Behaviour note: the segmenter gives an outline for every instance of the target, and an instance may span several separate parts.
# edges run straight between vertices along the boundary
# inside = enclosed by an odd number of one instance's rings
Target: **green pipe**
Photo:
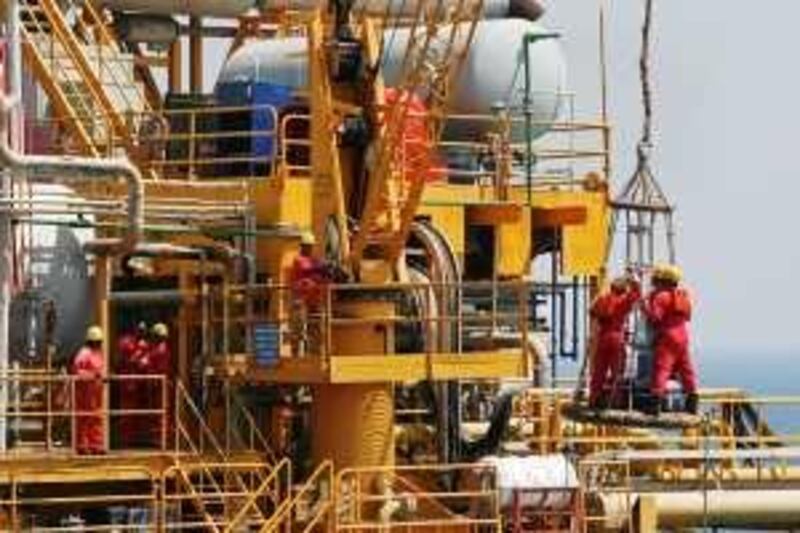
[[[524,82],[525,90],[523,100],[523,108],[525,117],[526,137],[526,179],[527,197],[528,205],[532,205],[532,192],[533,162],[534,158],[533,153],[532,136],[531,131],[533,127],[531,86],[530,79],[530,55],[529,48],[531,44],[541,40],[552,39],[556,39],[560,37],[559,33],[551,32],[546,33],[526,33],[522,39],[524,62]]]

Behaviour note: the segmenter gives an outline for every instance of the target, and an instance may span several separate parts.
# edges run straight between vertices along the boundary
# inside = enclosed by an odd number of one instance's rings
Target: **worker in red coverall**
[[[326,265],[311,254],[315,241],[313,234],[305,232],[301,239],[300,252],[294,261],[291,269],[290,278],[292,297],[292,316],[293,328],[292,342],[294,355],[298,357],[318,348],[320,340],[319,331],[322,305],[327,285],[330,280]]]
[[[71,366],[71,374],[76,378],[74,396],[75,400],[76,424],[75,446],[77,453],[82,455],[101,454],[105,452],[104,419],[102,414],[104,389],[105,367],[102,346],[104,336],[101,327],[93,326],[87,330],[86,342],[76,355]]]
[[[142,441],[143,418],[139,414],[126,414],[124,411],[141,410],[145,404],[148,393],[146,383],[140,378],[125,376],[140,376],[145,373],[142,362],[149,350],[149,344],[147,338],[147,325],[143,322],[139,322],[135,330],[122,335],[118,342],[119,350],[118,373],[121,378],[119,383],[120,403],[120,408],[123,412],[120,416],[119,424],[120,436],[120,445],[124,448],[135,446]]]
[[[616,393],[625,368],[625,327],[627,319],[634,307],[641,297],[640,283],[630,275],[612,280],[610,289],[600,294],[591,306],[590,314],[596,326],[596,340],[591,372],[589,402],[592,408],[604,409],[614,404]]]
[[[692,305],[688,291],[680,286],[682,274],[679,268],[672,265],[655,267],[652,278],[652,291],[645,300],[644,312],[654,333],[654,354],[651,390],[652,412],[657,415],[662,411],[664,402],[667,382],[675,373],[681,383],[686,399],[685,411],[696,415],[698,408],[697,380],[695,369],[690,356],[688,323],[691,319]]]
[[[169,340],[169,329],[164,323],[156,323],[151,330],[151,338],[149,349],[141,361],[142,373],[149,376],[158,376],[163,379],[147,380],[145,388],[147,392],[144,404],[145,409],[156,411],[162,409],[164,413],[144,415],[143,433],[147,444],[152,446],[161,447],[163,442],[162,437],[169,431],[171,411],[170,404],[172,379],[172,355]]]

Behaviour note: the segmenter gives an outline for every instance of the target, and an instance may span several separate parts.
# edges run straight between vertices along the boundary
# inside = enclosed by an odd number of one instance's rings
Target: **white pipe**
[[[18,0],[6,0],[5,22],[8,33],[8,92],[0,97],[0,165],[8,167],[12,174],[18,171],[25,172],[34,181],[43,177],[49,177],[55,181],[72,181],[90,178],[116,180],[120,175],[126,179],[128,186],[128,227],[125,236],[120,240],[101,240],[94,243],[94,247],[100,247],[109,253],[120,253],[134,249],[142,237],[144,216],[144,187],[141,175],[137,168],[126,158],[103,160],[57,156],[24,155],[16,151],[9,143],[10,121],[14,110],[21,102],[21,69],[22,61],[19,26],[19,9]]]
[[[3,413],[0,417],[0,451],[6,451],[7,420],[5,415],[8,411],[7,406],[8,397],[7,378],[9,355],[9,317],[11,301],[11,264],[10,215],[0,212],[0,378],[3,382],[0,386],[0,413]],[[2,172],[0,176],[0,194],[6,194],[11,188],[8,173]]]
[[[800,522],[800,490],[741,490],[703,491],[702,490],[658,493],[655,498],[658,515],[658,527],[699,527],[703,526],[737,528],[796,527]]]
[[[8,410],[8,384],[7,375],[9,367],[9,327],[11,296],[11,234],[10,215],[0,212],[0,378],[4,382],[0,389],[0,428],[0,451],[5,451],[7,447],[7,418],[5,414]],[[7,51],[9,59],[6,71],[9,88],[21,88],[21,52],[19,36],[19,7],[16,0],[7,0],[5,5]],[[11,196],[13,188],[11,172],[5,169],[0,175],[0,196]],[[4,131],[2,138],[3,145],[9,142],[9,131]]]
[[[118,254],[133,250],[142,237],[144,214],[144,185],[138,169],[125,158],[106,160],[52,156],[24,155],[16,151],[10,146],[8,140],[10,113],[19,101],[18,97],[2,96],[0,100],[0,164],[10,168],[11,172],[26,172],[32,181],[47,177],[54,181],[82,181],[90,178],[114,180],[121,176],[126,179],[128,186],[128,227],[123,239],[109,239],[94,241],[93,248],[100,248],[109,253]]]
[[[103,4],[115,10],[123,11],[165,15],[182,14],[213,17],[237,17],[256,7],[259,2],[255,0],[134,0],[105,0]],[[544,9],[540,0],[484,0],[484,18],[494,18],[517,17],[536,20],[543,14]],[[383,16],[388,12],[390,16],[399,18],[412,16],[416,12],[419,2],[432,3],[432,0],[356,0],[352,8],[354,13],[364,13],[376,16]],[[298,11],[307,11],[327,7],[331,0],[266,0],[262,3],[266,9],[288,9]],[[444,10],[460,5],[459,0],[437,0]]]

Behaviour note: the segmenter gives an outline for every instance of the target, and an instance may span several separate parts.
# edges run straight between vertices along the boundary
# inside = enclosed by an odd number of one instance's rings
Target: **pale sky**
[[[776,0],[755,3],[738,0],[656,0],[653,59],[656,125],[655,173],[679,209],[678,256],[698,300],[694,329],[696,350],[706,358],[743,354],[783,353],[792,357],[800,344],[800,323],[794,306],[800,295],[794,274],[800,270],[800,251],[794,232],[798,225],[796,144],[800,139],[800,77],[795,69],[796,21],[800,19],[800,1]],[[639,39],[644,0],[606,0],[609,8],[610,111],[614,129],[616,184],[628,178],[633,170],[633,149],[640,133],[641,109],[638,76]],[[563,32],[572,88],[579,92],[579,106],[586,110],[597,110],[597,0],[550,0],[546,24]]]
[[[694,325],[695,347],[701,357],[708,359],[751,353],[793,356],[800,343],[800,323],[795,314],[795,300],[800,300],[800,289],[794,282],[793,273],[800,270],[800,246],[795,245],[796,199],[800,192],[795,161],[795,142],[800,141],[800,79],[794,64],[796,23],[800,18],[800,0],[780,0],[758,3],[735,0],[656,0],[652,70],[655,96],[655,133],[654,172],[679,209],[678,257],[696,295],[697,309]],[[615,184],[629,178],[634,166],[633,149],[640,133],[641,110],[638,65],[643,0],[605,0],[608,5],[608,46],[611,121],[614,127]],[[544,25],[561,32],[569,67],[570,87],[578,93],[577,105],[584,118],[598,117],[599,91],[597,36],[597,5],[600,0],[549,0]],[[212,51],[206,61],[207,80],[214,80],[222,57]]]

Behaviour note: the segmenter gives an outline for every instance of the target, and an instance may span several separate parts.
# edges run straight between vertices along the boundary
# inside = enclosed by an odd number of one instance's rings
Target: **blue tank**
[[[277,157],[277,135],[279,128],[279,115],[282,109],[293,103],[293,89],[289,87],[265,82],[236,81],[218,84],[215,90],[216,104],[221,108],[252,108],[248,110],[225,111],[221,109],[218,116],[222,135],[218,142],[218,153],[224,158],[240,158],[244,161],[229,163],[227,170],[229,175],[267,175],[269,164]],[[225,131],[234,132],[251,132],[246,136],[224,136]]]

